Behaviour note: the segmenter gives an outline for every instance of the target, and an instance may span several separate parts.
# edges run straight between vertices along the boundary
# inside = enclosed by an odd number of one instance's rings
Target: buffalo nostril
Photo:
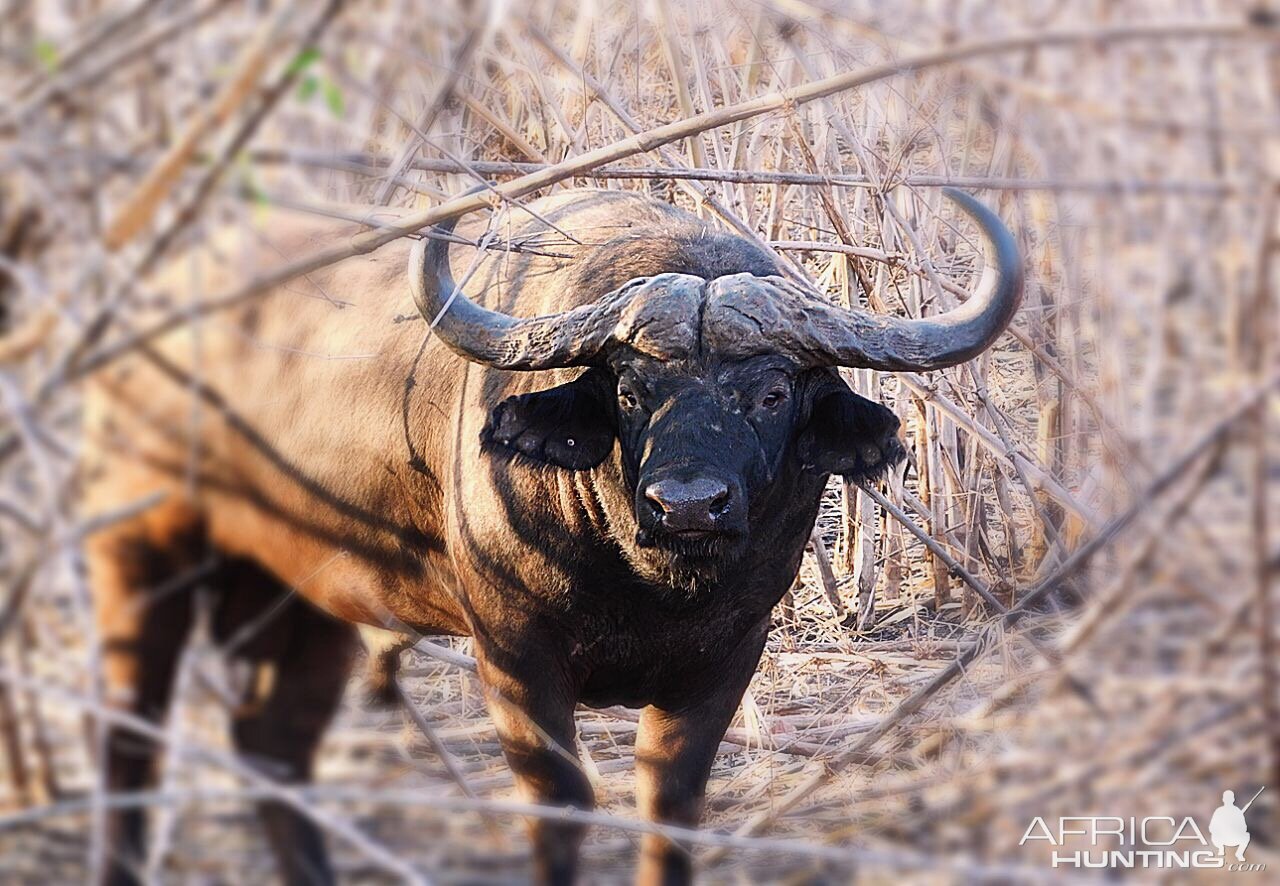
[[[662,497],[663,491],[661,484],[654,483],[646,487],[644,492],[646,500],[650,503],[656,513],[660,515],[667,513],[669,507]]]
[[[659,517],[664,528],[674,532],[713,532],[718,530],[721,517],[727,512],[731,504],[731,493],[726,482],[707,477],[698,477],[688,480],[679,480],[669,477],[644,486],[644,495],[654,515]]]

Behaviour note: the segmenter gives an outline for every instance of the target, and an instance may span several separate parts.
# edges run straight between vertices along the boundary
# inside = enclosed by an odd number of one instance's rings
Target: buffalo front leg
[[[756,666],[763,644],[763,638],[749,640],[733,663],[715,673],[722,682],[683,702],[647,706],[642,713],[636,745],[637,803],[642,816],[651,821],[687,827],[697,827],[702,814],[707,783],[717,749],[735,713]],[[636,882],[645,886],[689,883],[692,878],[692,860],[689,850],[657,834],[647,834],[642,838],[640,862]]]
[[[482,653],[479,657],[479,671],[491,715],[497,727],[500,742],[522,798],[530,803],[590,810],[594,803],[593,791],[576,754],[573,712],[577,695],[572,691],[561,667],[549,662],[499,663],[500,657]],[[542,884],[570,884],[576,879],[579,847],[585,833],[585,825],[534,817],[527,822],[533,848],[536,881]]]

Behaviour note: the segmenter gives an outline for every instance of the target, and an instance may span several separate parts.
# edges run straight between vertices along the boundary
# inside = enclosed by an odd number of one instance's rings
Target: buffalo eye
[[[761,407],[772,410],[782,405],[785,401],[787,397],[786,392],[780,389],[774,389],[765,395],[760,402]]]
[[[618,399],[621,409],[625,412],[633,412],[639,408],[639,401],[636,395],[629,389],[625,387],[620,387],[618,393]]]

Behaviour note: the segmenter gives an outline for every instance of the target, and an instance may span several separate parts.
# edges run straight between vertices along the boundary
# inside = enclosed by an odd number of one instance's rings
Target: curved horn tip
[[[969,193],[952,186],[944,186],[942,190],[943,195],[960,206],[964,212],[978,222],[983,229],[989,232],[998,231],[1007,234],[1009,233],[1000,217],[988,206]]]
[[[946,186],[941,189],[944,196],[958,204],[964,212],[977,222],[991,242],[999,258],[1002,271],[1021,274],[1021,264],[1017,243],[1012,233],[1005,225],[1001,218],[988,206],[970,194],[952,186]]]

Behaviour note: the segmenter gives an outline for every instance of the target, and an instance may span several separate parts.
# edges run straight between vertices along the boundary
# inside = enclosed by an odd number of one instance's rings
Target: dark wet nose
[[[725,482],[710,477],[698,477],[690,480],[664,479],[650,484],[644,488],[645,497],[651,503],[664,528],[671,532],[714,532],[720,529],[721,519],[731,507],[731,491]]]

